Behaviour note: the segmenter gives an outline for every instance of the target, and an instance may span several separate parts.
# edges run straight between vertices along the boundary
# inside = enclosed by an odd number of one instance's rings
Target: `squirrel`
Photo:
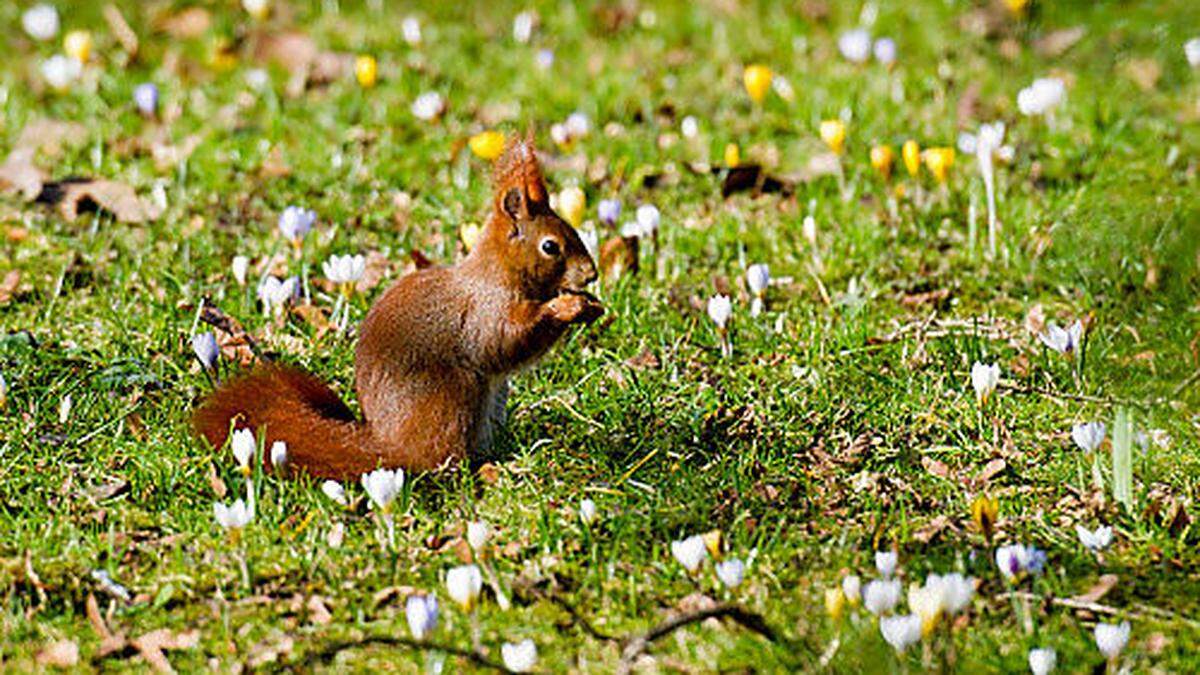
[[[411,471],[432,470],[476,455],[490,444],[494,426],[503,423],[509,376],[540,358],[572,325],[592,322],[605,312],[601,304],[584,288],[598,277],[595,264],[576,231],[550,208],[548,195],[530,133],[510,142],[493,167],[493,208],[476,244],[458,265],[427,267],[404,275],[373,304],[361,326],[355,354],[355,386],[363,417],[361,422],[333,390],[310,374],[289,366],[266,364],[215,389],[193,413],[193,428],[215,448],[222,448],[232,428],[249,428],[265,435],[267,448],[277,440],[286,442],[288,471],[337,480],[349,479],[379,468],[401,468]]]

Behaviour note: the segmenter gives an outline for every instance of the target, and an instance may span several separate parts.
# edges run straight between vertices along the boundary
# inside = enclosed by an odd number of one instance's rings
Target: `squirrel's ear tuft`
[[[496,161],[493,170],[495,192],[498,200],[502,202],[506,200],[508,191],[512,188],[519,188],[527,208],[532,203],[541,203],[547,201],[548,197],[531,134],[511,140],[504,152]]]

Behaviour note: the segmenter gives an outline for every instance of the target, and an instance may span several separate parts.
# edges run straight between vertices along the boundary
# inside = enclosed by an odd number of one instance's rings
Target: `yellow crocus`
[[[909,139],[902,145],[902,157],[906,170],[911,177],[915,177],[919,174],[921,161],[920,156],[920,147],[915,140]]]
[[[821,138],[833,152],[839,155],[843,153],[846,136],[846,126],[841,120],[835,119],[821,121],[819,128],[819,134]]]
[[[724,163],[729,168],[733,168],[740,165],[740,153],[739,146],[734,143],[728,143],[724,149]]]
[[[955,150],[950,147],[937,147],[927,149],[924,153],[924,158],[925,164],[936,180],[940,183],[944,183],[948,176],[949,169],[953,166],[955,159]]]
[[[93,39],[89,31],[83,30],[76,30],[68,32],[64,37],[63,47],[66,54],[81,63],[85,63],[89,60],[91,51],[93,46]]]
[[[892,148],[887,145],[879,145],[874,147],[870,151],[870,162],[872,167],[877,171],[886,179],[890,176],[894,160],[895,154]]]
[[[556,209],[560,216],[575,228],[580,227],[586,207],[586,196],[583,190],[577,186],[568,186],[558,193]]]
[[[832,620],[836,622],[840,619],[843,613],[846,602],[846,597],[840,588],[836,587],[825,589],[824,598],[825,610]]]
[[[361,86],[365,88],[369,88],[374,87],[377,81],[377,76],[378,68],[376,59],[370,55],[361,55],[356,58],[354,70],[356,79]]]
[[[772,76],[772,71],[767,66],[759,64],[753,64],[745,68],[743,75],[743,83],[746,90],[751,99],[756,103],[761,103],[765,98],[771,84]]]
[[[499,157],[504,150],[505,136],[501,131],[489,130],[471,136],[468,141],[468,145],[470,149],[474,154],[482,159],[491,161]]]
[[[993,536],[994,528],[998,518],[998,510],[999,506],[998,500],[981,493],[971,504],[971,512],[972,520],[984,535],[986,541],[990,542]]]
[[[722,552],[722,534],[720,529],[714,529],[702,535],[706,548],[710,556],[714,560],[720,560]]]
[[[1004,0],[1005,4],[1011,13],[1015,16],[1022,16],[1030,3],[1030,0]]]

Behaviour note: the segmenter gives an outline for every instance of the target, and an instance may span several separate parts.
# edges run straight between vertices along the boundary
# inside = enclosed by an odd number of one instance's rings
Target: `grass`
[[[623,642],[591,636],[561,605],[566,602],[605,636],[638,636],[680,610],[728,600],[759,614],[779,636],[773,643],[730,622],[690,625],[651,645],[638,667],[668,670],[1022,671],[1029,647],[1054,646],[1063,670],[1085,672],[1103,664],[1090,632],[1097,620],[1131,619],[1133,636],[1121,662],[1136,671],[1195,671],[1200,567],[1197,560],[1197,360],[1200,217],[1200,75],[1182,57],[1200,6],[1172,0],[1155,3],[1039,3],[1028,20],[1003,19],[988,37],[961,27],[975,4],[919,2],[880,6],[872,33],[895,37],[901,53],[894,71],[837,57],[836,35],[859,22],[859,3],[666,3],[617,21],[618,5],[543,4],[532,45],[514,43],[510,24],[522,5],[458,3],[419,9],[426,43],[415,49],[401,40],[399,6],[293,2],[266,25],[304,31],[322,48],[378,56],[380,85],[365,91],[348,77],[288,98],[285,71],[273,66],[266,90],[250,88],[244,74],[256,66],[246,16],[230,2],[212,7],[210,28],[195,39],[173,39],[152,28],[170,6],[119,3],[141,39],[140,57],[129,65],[92,3],[59,4],[65,29],[91,28],[97,41],[89,82],[57,96],[38,84],[37,63],[54,51],[19,32],[21,4],[0,8],[11,56],[0,69],[0,146],[6,153],[28,121],[44,116],[83,123],[88,140],[40,163],[56,178],[81,175],[124,181],[147,195],[161,181],[169,204],[162,218],[132,226],[95,212],[68,223],[52,208],[3,197],[3,267],[21,278],[1,307],[0,369],[9,387],[0,427],[0,666],[29,671],[46,645],[67,638],[80,646],[80,669],[145,668],[129,648],[104,657],[85,608],[92,594],[113,632],[198,631],[197,647],[167,652],[175,668],[421,669],[430,652],[409,646],[402,600],[413,588],[437,592],[444,604],[436,642],[470,652],[473,629],[492,663],[502,642],[534,638],[543,670],[613,671]],[[256,475],[259,513],[235,546],[211,516],[220,483],[235,495],[245,488],[231,457],[192,439],[185,420],[211,386],[189,352],[199,306],[207,297],[284,359],[315,371],[352,401],[353,336],[321,331],[296,313],[274,327],[228,269],[238,253],[297,274],[274,223],[289,203],[317,210],[302,266],[314,282],[328,254],[377,251],[393,263],[383,284],[353,298],[352,324],[405,265],[410,248],[447,264],[460,255],[459,226],[487,215],[487,166],[455,144],[494,123],[511,132],[533,126],[549,154],[548,181],[585,187],[590,220],[601,197],[656,204],[664,214],[658,255],[642,247],[642,272],[601,286],[608,317],[563,341],[537,368],[515,379],[507,430],[486,471],[410,477],[402,498],[395,550],[382,552],[360,488],[349,510],[331,503],[313,483]],[[969,612],[899,658],[861,607],[836,622],[824,615],[823,594],[849,572],[873,578],[873,551],[897,548],[905,583],[956,569],[981,580]],[[865,161],[872,143],[954,145],[958,130],[1002,118],[1017,158],[997,171],[1002,249],[994,261],[967,234],[972,203],[983,228],[983,193],[974,159],[960,155],[944,188],[898,176],[886,185]],[[816,124],[837,115],[847,119],[846,200],[832,176],[796,184],[793,194],[721,197],[717,177],[692,173],[689,161],[719,161],[728,142],[781,177],[795,174],[822,150]],[[1072,423],[1114,420],[1123,407],[1139,431],[1161,430],[1169,442],[1133,448],[1133,509],[1115,505],[1107,442],[1100,453],[1104,487],[1093,489],[1090,462],[1069,439]],[[491,566],[515,602],[506,612],[486,593],[475,624],[447,601],[441,578],[468,557],[463,523],[481,518],[496,526]],[[693,579],[670,557],[673,538],[720,529],[727,555],[752,560],[742,587],[722,590],[709,564]],[[1045,573],[1020,585],[1037,597],[1014,606],[991,558],[997,544],[1032,543],[1049,554]],[[1057,323],[1088,317],[1085,349],[1073,362],[1046,350],[1023,323],[1035,306]],[[1069,81],[1067,100],[1050,124],[1017,113],[1016,92],[1050,72]],[[797,97],[753,106],[740,86],[743,64],[762,61],[790,80]],[[723,359],[702,303],[724,288],[734,292],[733,358]],[[159,126],[136,115],[130,92],[141,81],[155,81],[176,118]],[[552,148],[547,128],[579,109],[594,129],[570,154]],[[194,154],[162,169],[132,141],[159,135],[174,145],[199,134]],[[752,262],[771,264],[767,314],[753,319],[741,275]],[[975,360],[1000,363],[1005,383],[981,410],[967,375]],[[970,505],[982,493],[998,498],[1000,517],[991,546],[971,522]],[[430,89],[446,95],[450,110],[438,124],[417,121],[408,110],[414,97]],[[1115,542],[1099,559],[1077,543],[1074,525],[1112,524]],[[1054,604],[1092,589],[1105,573],[1118,580],[1098,601],[1116,616]],[[1031,46],[1052,31],[1078,26],[1086,31],[1075,46],[1053,58]],[[208,57],[218,36],[232,37],[233,69],[215,72]],[[101,569],[136,596],[124,603],[94,581]],[[599,521],[585,528],[574,514],[583,497],[598,503]],[[800,223],[810,213],[817,223],[818,269]],[[1134,83],[1130,63],[1161,72],[1151,89]],[[690,113],[701,122],[697,141],[679,138],[679,120]],[[541,47],[556,53],[548,73],[533,66]],[[334,298],[313,284],[312,303],[328,311]],[[326,541],[336,522],[346,527],[340,548]],[[815,21],[798,9],[822,5],[830,15]],[[245,587],[236,561],[244,554],[253,582]],[[484,667],[451,655],[452,669]],[[910,195],[888,206],[897,183]]]

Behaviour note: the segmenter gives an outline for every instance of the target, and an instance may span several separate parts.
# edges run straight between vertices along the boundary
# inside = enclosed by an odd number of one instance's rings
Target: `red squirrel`
[[[287,443],[289,468],[318,477],[344,480],[381,467],[428,471],[468,457],[489,445],[494,426],[503,421],[508,376],[539,358],[574,324],[589,323],[604,313],[601,304],[583,289],[597,277],[595,264],[575,230],[550,209],[548,195],[531,138],[512,141],[493,167],[494,196],[490,217],[471,252],[456,266],[419,269],[402,277],[372,306],[362,324],[355,354],[355,384],[364,420],[360,421],[329,387],[306,372],[288,366],[264,365],[217,388],[193,414],[193,427],[215,448],[223,447],[231,428],[250,428],[265,434],[267,447],[279,439]]]

